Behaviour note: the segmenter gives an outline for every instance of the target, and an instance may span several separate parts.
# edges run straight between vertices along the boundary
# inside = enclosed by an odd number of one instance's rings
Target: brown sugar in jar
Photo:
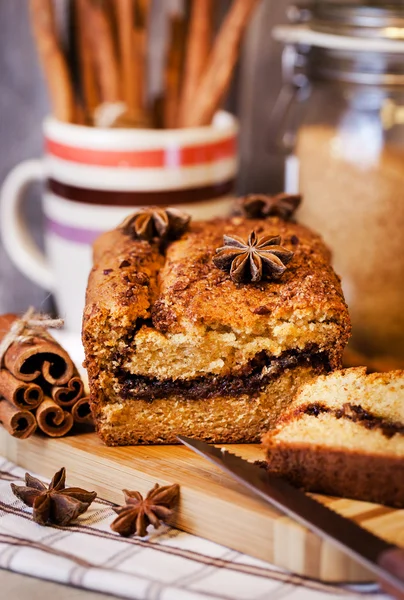
[[[335,269],[340,276],[353,323],[353,345],[359,350],[370,355],[383,354],[404,359],[404,149],[391,144],[380,145],[380,139],[374,138],[368,128],[362,136],[356,129],[347,129],[321,125],[309,125],[301,128],[298,135],[296,150],[300,165],[300,188],[304,195],[304,201],[299,214],[299,220],[320,232],[332,250]]]

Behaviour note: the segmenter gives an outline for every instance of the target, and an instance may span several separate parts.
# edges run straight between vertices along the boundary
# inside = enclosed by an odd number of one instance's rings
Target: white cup
[[[237,168],[236,140],[238,129],[237,120],[227,112],[218,112],[211,126],[174,130],[102,129],[62,123],[49,116],[44,122],[45,158],[21,162],[9,173],[2,187],[0,222],[4,247],[18,269],[33,281],[54,294],[59,313],[65,320],[65,328],[76,333],[80,331],[86,284],[92,261],[92,243],[99,234],[116,226],[137,207],[148,205],[164,205],[175,206],[190,213],[194,218],[203,219],[228,214]],[[27,187],[34,180],[44,180],[43,210],[45,217],[45,255],[35,244],[21,209]]]

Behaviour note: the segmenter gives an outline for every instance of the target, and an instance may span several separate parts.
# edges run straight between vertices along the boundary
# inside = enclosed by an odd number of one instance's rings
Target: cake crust
[[[89,281],[84,318],[84,331],[97,311],[103,308],[125,318],[130,311],[131,318],[152,319],[153,326],[157,331],[174,333],[183,331],[184,325],[192,326],[199,323],[214,329],[220,327],[259,335],[265,332],[271,320],[286,321],[303,315],[312,320],[341,320],[341,312],[344,316],[344,334],[349,334],[349,321],[339,279],[330,265],[330,253],[320,237],[301,225],[276,218],[262,219],[245,219],[235,217],[229,220],[217,219],[207,222],[191,223],[189,231],[168,246],[165,260],[159,252],[158,245],[132,239],[119,229],[103,234],[94,244],[94,265]],[[283,245],[296,253],[280,281],[262,281],[256,284],[234,284],[228,274],[213,266],[212,261],[216,249],[223,245],[223,235],[235,234],[246,239],[253,229],[259,235],[281,235]]]
[[[404,508],[404,461],[402,457],[389,457],[339,449],[327,449],[302,443],[284,448],[272,446],[267,447],[267,459],[268,469],[271,473],[286,478],[294,485],[308,491],[372,502],[400,508]]]

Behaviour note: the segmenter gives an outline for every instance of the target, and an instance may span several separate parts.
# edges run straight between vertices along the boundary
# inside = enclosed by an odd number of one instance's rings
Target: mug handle
[[[13,168],[4,181],[1,191],[0,214],[0,227],[3,244],[7,253],[17,268],[27,277],[46,290],[52,291],[54,287],[54,278],[49,264],[45,255],[37,245],[30,232],[22,211],[22,204],[27,188],[31,182],[44,179],[44,168],[41,160],[34,159],[25,161]]]

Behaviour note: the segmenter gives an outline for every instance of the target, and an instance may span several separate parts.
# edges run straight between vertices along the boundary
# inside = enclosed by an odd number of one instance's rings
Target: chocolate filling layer
[[[246,394],[252,397],[259,394],[262,389],[272,380],[279,376],[287,368],[294,368],[298,366],[310,366],[321,374],[330,370],[328,358],[325,353],[298,352],[293,351],[284,354],[277,358],[268,357],[264,351],[258,355],[244,368],[242,373],[236,375],[232,374],[224,376],[214,375],[208,375],[186,380],[174,380],[170,379],[160,380],[131,374],[124,370],[119,370],[118,379],[122,387],[121,392],[122,398],[126,399],[130,398],[148,400],[167,397],[173,395],[190,399],[204,399],[219,396],[236,396]]]
[[[343,404],[342,409],[333,409],[326,406],[321,403],[313,403],[297,409],[295,414],[305,414],[312,415],[316,417],[320,414],[325,413],[330,413],[338,419],[343,418],[360,424],[370,430],[379,429],[385,437],[390,438],[397,434],[404,435],[404,424],[399,422],[394,422],[384,418],[375,415],[367,411],[359,405],[348,403]]]

